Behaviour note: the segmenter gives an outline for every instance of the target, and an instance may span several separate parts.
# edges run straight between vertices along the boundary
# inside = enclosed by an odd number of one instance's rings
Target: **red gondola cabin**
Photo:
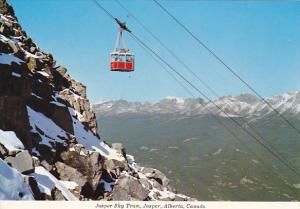
[[[111,53],[110,62],[110,69],[111,71],[128,72],[134,71],[134,57],[133,53],[129,52],[129,50],[123,49],[118,49]]]
[[[114,51],[111,53],[110,58],[110,69],[111,71],[128,72],[134,71],[134,54],[132,53],[127,49],[124,41],[122,35],[123,30],[126,30],[130,32],[130,30],[128,30],[125,24],[126,23],[122,23],[118,20],[116,20],[120,27],[115,45]],[[122,43],[122,47],[119,47],[120,43],[120,39]]]

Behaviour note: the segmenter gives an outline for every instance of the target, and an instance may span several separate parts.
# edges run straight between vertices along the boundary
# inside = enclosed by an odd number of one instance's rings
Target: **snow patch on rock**
[[[0,200],[34,200],[34,198],[32,194],[28,185],[24,182],[24,178],[22,174],[17,171],[16,169],[12,168],[6,164],[6,162],[1,159],[0,160]]]
[[[0,129],[0,143],[3,144],[8,151],[16,151],[25,149],[23,144],[13,131],[4,131]]]
[[[31,174],[30,175],[34,176],[38,183],[39,188],[47,194],[51,194],[52,189],[55,187],[61,191],[63,195],[67,200],[74,201],[78,200],[68,189],[65,185],[65,184],[61,182],[52,175],[51,173],[41,166],[39,166],[35,168],[35,172]]]
[[[22,65],[20,64],[24,63],[24,61],[15,56],[10,54],[0,53],[0,64],[6,64],[10,65],[14,62],[18,64],[18,65]]]

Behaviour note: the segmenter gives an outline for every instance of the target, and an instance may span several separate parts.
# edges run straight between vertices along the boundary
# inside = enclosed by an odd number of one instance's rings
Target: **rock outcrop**
[[[52,55],[41,50],[26,33],[19,24],[12,7],[4,0],[0,0],[0,132],[0,156],[1,164],[6,168],[13,167],[21,182],[22,188],[28,190],[28,198],[39,200],[161,200],[167,197],[171,200],[175,200],[182,196],[177,194],[169,185],[169,181],[165,175],[154,169],[140,167],[135,162],[133,157],[126,154],[124,146],[120,144],[109,145],[102,141],[97,132],[96,117],[87,98],[86,86],[75,80],[68,73],[67,69],[57,64]],[[0,198],[20,199],[20,195],[14,194],[17,190],[0,190]],[[187,196],[183,196],[183,200],[189,200]],[[0,169],[0,178],[5,178],[2,174]],[[25,187],[22,182],[23,177],[24,177]]]
[[[147,200],[150,190],[146,188],[141,184],[137,178],[130,176],[125,176],[125,175],[120,177],[114,187],[112,194],[112,200],[116,200],[120,201],[121,200],[125,201],[138,200]]]
[[[9,156],[5,158],[5,161],[10,165],[15,168],[20,172],[24,174],[34,172],[33,161],[28,151],[26,150],[25,150],[18,153],[14,156]]]

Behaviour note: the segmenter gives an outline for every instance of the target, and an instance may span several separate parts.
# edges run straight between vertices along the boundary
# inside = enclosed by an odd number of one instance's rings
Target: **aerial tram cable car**
[[[122,33],[124,30],[130,32],[132,32],[126,27],[125,23],[120,22],[116,17],[115,19],[116,21],[119,25],[120,26],[117,38],[115,45],[114,50],[110,55],[110,70],[112,71],[125,72],[129,72],[134,71],[134,54],[128,49],[127,49],[123,38]],[[122,46],[120,48],[120,39],[121,41]]]

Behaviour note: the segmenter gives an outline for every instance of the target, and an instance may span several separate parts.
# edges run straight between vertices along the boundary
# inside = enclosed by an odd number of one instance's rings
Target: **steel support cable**
[[[177,82],[179,86],[181,86],[187,93],[193,97],[194,97],[193,93],[183,84],[176,78],[176,76],[171,73],[157,58],[147,50],[144,46],[139,43],[138,43],[148,54],[150,56],[170,75],[175,81],[176,82]]]
[[[116,20],[116,18],[109,12],[96,0],[90,0],[93,2],[101,9],[111,18],[114,20]]]
[[[196,77],[199,82],[209,90],[212,94],[218,98],[221,97],[203,80],[181,59],[160,40],[152,31],[147,28],[145,24],[141,21],[134,15],[118,0],[116,0],[120,7],[124,9],[127,13],[129,15],[146,31],[166,50],[180,63],[184,66],[184,68],[188,71],[194,76]],[[270,147],[283,159],[291,166],[293,167],[293,164],[288,160],[270,143],[257,131],[249,124],[247,124],[247,122],[242,116],[241,118],[242,122],[246,124],[258,137],[265,141],[266,144]],[[226,103],[229,107],[230,105],[226,102],[225,100],[225,105]]]
[[[137,42],[140,46],[141,47],[145,50],[146,53],[150,56],[172,77],[180,86],[186,90],[188,94],[190,94],[193,98],[194,96],[189,89],[182,84],[166,67],[148,50],[144,47],[141,43]],[[204,177],[200,176],[202,182],[208,187],[212,186],[211,185]],[[238,194],[235,193],[235,197],[236,196],[242,200],[246,200]],[[278,177],[281,181],[281,176],[279,177]],[[226,128],[228,127],[223,126]],[[283,183],[285,183],[284,180]],[[228,130],[230,130],[229,128]],[[293,190],[292,192],[294,192]],[[251,153],[251,150],[250,151]]]
[[[163,63],[167,66],[180,77],[194,89],[199,93],[205,98],[210,101],[222,112],[230,118],[230,120],[231,120],[243,130],[254,139],[270,153],[277,159],[287,167],[295,174],[300,177],[299,173],[287,164],[279,157],[268,147],[264,144],[258,139],[250,132],[239,124],[235,119],[229,117],[229,115],[225,112],[217,105],[212,101],[195,86],[181,74],[175,69],[167,62],[162,58],[154,51],[140,39],[136,36],[130,31],[128,31],[131,36],[139,43],[145,48],[148,50]],[[96,1],[98,6],[108,14],[112,19],[117,20],[112,15],[95,0],[93,1]]]
[[[115,1],[120,5],[121,9],[122,8],[127,12],[129,16],[130,16],[146,31],[169,53],[181,64],[183,65],[185,69],[191,73],[192,75],[196,77],[198,81],[216,96],[219,97],[215,91],[208,85],[207,85],[205,81],[204,81],[188,66],[171,50],[150,30],[146,27],[144,23],[143,23],[134,15],[118,0]]]
[[[203,47],[228,70],[239,80],[249,89],[257,96],[266,104],[284,121],[293,129],[299,134],[300,134],[300,130],[291,122],[284,116],[275,108],[256,90],[247,82],[235,71],[228,65],[211,49],[195,35],[181,22],[172,14],[161,4],[156,0],[152,0],[167,14],[180,26],[189,34],[191,35],[194,40]]]
[[[249,147],[248,146],[248,145],[243,142],[241,138],[234,133],[230,128],[226,126],[224,122],[221,120],[215,115],[214,115],[212,111],[204,105],[205,104],[200,103],[201,106],[211,114],[214,119],[215,120],[227,130],[233,137],[234,138],[250,153],[258,159],[265,167],[265,168],[269,167],[270,169],[269,171],[275,175],[278,179],[282,181],[293,194],[297,197],[297,193],[295,190],[295,188],[290,185],[284,177],[279,172],[275,170],[275,168],[268,164]],[[150,51],[146,48],[141,43],[137,42],[157,63],[177,82],[178,82],[180,86],[184,88],[193,98],[195,96],[194,95],[171,73]],[[211,185],[208,181],[203,178],[202,179],[207,186]],[[240,200],[244,200],[244,198],[240,196],[235,193],[236,196],[240,198]],[[265,179],[267,177],[263,176],[264,180]]]
[[[186,78],[179,72],[167,62],[153,50],[140,39],[132,33],[128,33],[135,39],[139,42],[152,53],[162,62],[183,80],[195,90],[202,96],[209,101],[223,113],[233,122],[243,130],[250,136],[254,139],[262,146],[268,151],[276,158],[285,165],[291,170],[298,176],[300,177],[300,175],[297,170],[297,169],[291,166],[287,163],[271,149],[258,139],[255,135],[250,132],[240,124],[239,123],[238,121],[233,118],[227,113],[218,105],[207,96],[198,88]]]

